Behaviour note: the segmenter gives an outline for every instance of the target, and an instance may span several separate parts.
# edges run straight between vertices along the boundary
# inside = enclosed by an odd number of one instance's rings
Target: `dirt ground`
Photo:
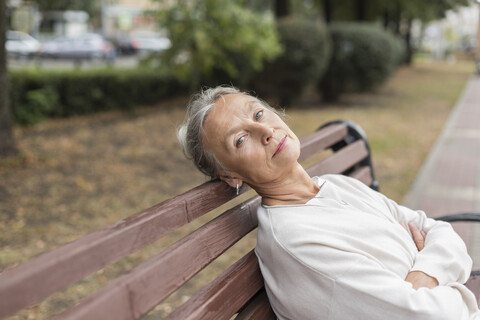
[[[182,154],[175,137],[175,129],[182,122],[187,98],[176,98],[153,106],[140,108],[131,112],[112,112],[67,119],[53,119],[29,128],[16,128],[15,133],[22,154],[18,158],[0,161],[0,272],[43,252],[96,230],[184,191],[206,180]],[[320,104],[315,94],[307,94],[294,106],[287,110],[288,122],[299,137],[306,135],[325,122],[334,119],[350,119],[360,124],[367,133],[372,148],[374,165],[382,191],[395,200],[401,202],[455,102],[473,69],[468,63],[454,65],[419,63],[413,67],[401,69],[387,84],[373,94],[348,95],[335,105]],[[118,274],[159,251],[166,244],[161,244],[145,253],[128,258],[109,271],[100,271],[85,283],[55,296],[45,305],[37,306],[19,314],[16,318],[45,318],[105,284]],[[188,293],[181,293],[156,309],[157,314],[148,317],[160,319],[188,297]],[[246,247],[250,248],[254,243],[250,239]],[[198,284],[189,284],[191,288],[196,289]],[[227,257],[221,266],[229,263]]]

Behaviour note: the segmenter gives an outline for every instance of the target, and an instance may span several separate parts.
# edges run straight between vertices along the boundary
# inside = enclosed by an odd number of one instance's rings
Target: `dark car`
[[[138,53],[145,54],[159,52],[166,50],[171,47],[171,43],[170,39],[161,35],[157,32],[151,31],[136,31],[129,34],[122,34],[111,38],[112,43],[116,46],[118,52],[122,54],[129,55]]]
[[[116,48],[118,54],[125,55],[132,55],[138,52],[138,46],[136,42],[128,35],[120,35],[113,37],[109,38],[109,42],[110,40]]]

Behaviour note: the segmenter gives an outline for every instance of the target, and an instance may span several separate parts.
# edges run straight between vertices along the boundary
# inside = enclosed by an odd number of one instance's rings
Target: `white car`
[[[11,55],[15,57],[29,57],[33,56],[37,53],[40,48],[40,42],[36,39],[29,35],[23,32],[17,31],[7,31],[7,37],[5,46],[6,48],[7,54]]]
[[[141,52],[158,52],[171,48],[171,41],[166,37],[161,36],[158,32],[142,31],[138,31],[134,32],[130,35],[132,42],[137,50]]]
[[[101,35],[93,33],[87,33],[72,38],[66,37],[61,37],[54,40],[43,43],[40,49],[39,56],[43,58],[54,58],[79,60],[88,59],[95,59],[114,60],[116,55],[114,46],[109,42],[104,39]]]

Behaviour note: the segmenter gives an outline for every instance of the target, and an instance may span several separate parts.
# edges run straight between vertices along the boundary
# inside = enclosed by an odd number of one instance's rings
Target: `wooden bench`
[[[42,301],[55,292],[62,290],[100,269],[176,230],[235,198],[235,191],[219,180],[206,183],[109,226],[56,249],[0,274],[0,318],[11,315],[25,307]],[[80,319],[136,319],[144,316],[196,274],[256,227],[256,208],[261,200],[257,195],[225,211],[147,261],[140,264],[76,305],[60,314],[57,318]],[[255,254],[251,251],[225,270],[221,275],[204,287],[180,307],[171,313],[168,319],[231,319],[236,315],[236,319],[275,319],[263,287],[263,281]],[[339,173],[353,176],[373,188],[379,189],[374,176],[368,143],[362,131],[354,124],[342,120],[325,124],[316,132],[302,139],[301,161],[314,156],[313,165],[307,170],[311,176],[329,173]],[[324,154],[317,159],[314,155],[320,153]],[[242,193],[246,192],[248,188],[243,188]]]

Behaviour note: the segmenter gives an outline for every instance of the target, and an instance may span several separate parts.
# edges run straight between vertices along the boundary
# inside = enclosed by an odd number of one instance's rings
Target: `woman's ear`
[[[223,181],[224,181],[230,186],[233,188],[236,188],[238,184],[238,187],[241,187],[243,183],[243,181],[242,180],[234,177],[231,177],[227,175],[220,175],[219,178]]]

